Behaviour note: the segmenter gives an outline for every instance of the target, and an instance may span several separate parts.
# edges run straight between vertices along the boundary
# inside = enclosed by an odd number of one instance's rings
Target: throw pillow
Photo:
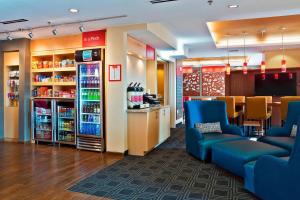
[[[198,130],[202,133],[222,133],[220,122],[215,122],[213,123],[197,123],[195,124],[195,128],[200,129]]]
[[[296,137],[297,133],[297,125],[293,125],[291,133],[291,137]]]

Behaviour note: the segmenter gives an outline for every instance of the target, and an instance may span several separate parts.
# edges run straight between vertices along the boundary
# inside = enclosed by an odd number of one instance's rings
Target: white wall
[[[145,88],[146,88],[146,61],[131,55],[127,55],[127,85],[131,83],[132,82],[136,82],[141,83],[141,86]]]

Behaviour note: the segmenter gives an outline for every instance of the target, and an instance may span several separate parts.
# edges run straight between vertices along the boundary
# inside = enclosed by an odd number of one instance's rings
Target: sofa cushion
[[[219,133],[205,133],[207,134],[203,134],[203,139],[198,142],[201,150],[200,154],[201,158],[201,160],[206,160],[206,158],[210,158],[211,152],[211,146],[214,144],[221,142],[231,141],[238,140],[242,140],[246,139],[238,135],[225,134]]]
[[[260,140],[258,141],[266,143],[280,147],[284,148],[291,152],[294,144],[295,138],[293,137],[284,137],[268,136],[264,136],[258,139]]]
[[[272,155],[281,157],[290,155],[288,151],[282,148],[261,142],[257,142],[249,140],[242,140],[240,141],[233,141],[214,144],[212,147],[212,162],[239,176],[244,177],[244,164],[245,164],[251,161],[257,160],[260,156],[267,155]]]
[[[244,165],[245,174],[244,181],[244,188],[253,193],[255,193],[254,184],[254,169],[256,162],[257,161],[251,161]],[[289,159],[289,157],[281,157],[281,159],[288,161]]]
[[[293,125],[291,133],[290,137],[291,136],[292,137],[296,137],[297,131],[297,125]]]

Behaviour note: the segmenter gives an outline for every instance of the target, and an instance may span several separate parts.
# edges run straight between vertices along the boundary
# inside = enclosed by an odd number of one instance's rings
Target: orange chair
[[[246,96],[233,96],[235,100],[236,108],[236,109],[239,113],[240,111],[244,112],[245,97]]]
[[[234,122],[236,118],[237,120],[238,118],[238,117],[242,115],[242,112],[238,112],[236,111],[235,98],[231,96],[221,96],[223,97],[219,96],[221,97],[216,97],[216,100],[223,101],[225,101],[227,106],[227,112],[228,118]],[[238,123],[240,121],[237,121],[237,125]]]
[[[260,123],[261,131],[265,130],[269,127],[268,124],[268,120],[272,115],[273,114],[269,111],[268,110],[267,98],[265,97],[247,97],[246,100],[246,116],[245,116],[247,120],[256,121],[257,121]]]
[[[300,101],[300,96],[287,96],[279,98],[281,99],[281,107],[280,105],[281,113],[281,120],[282,122],[286,120],[287,113],[288,107],[288,103],[294,101]]]

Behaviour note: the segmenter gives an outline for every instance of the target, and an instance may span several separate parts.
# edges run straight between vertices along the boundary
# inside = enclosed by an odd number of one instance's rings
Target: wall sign
[[[83,32],[82,35],[82,47],[90,47],[101,46],[105,46],[106,44],[106,30],[96,30],[98,31]]]
[[[118,65],[109,65],[109,81],[121,81],[122,77],[121,70],[121,64],[116,64]]]
[[[149,60],[155,60],[155,49],[149,45],[146,45],[146,58]]]

